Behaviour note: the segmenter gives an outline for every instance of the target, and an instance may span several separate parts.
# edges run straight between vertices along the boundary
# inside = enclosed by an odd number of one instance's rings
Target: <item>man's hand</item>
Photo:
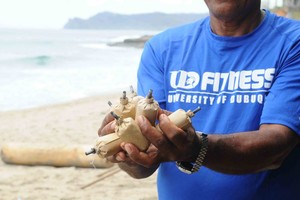
[[[200,149],[200,143],[198,138],[193,128],[189,127],[186,132],[179,128],[173,123],[169,119],[165,114],[160,114],[159,119],[159,125],[162,132],[156,128],[152,126],[147,119],[143,116],[138,116],[137,121],[143,134],[151,143],[150,147],[146,152],[142,152],[137,149],[134,145],[127,143],[122,143],[121,146],[124,151],[119,153],[114,156],[113,162],[124,162],[130,165],[135,164],[140,165],[146,168],[150,168],[157,167],[161,162],[176,161],[195,161],[195,160]]]
[[[150,163],[164,162],[173,161],[195,161],[200,149],[200,142],[197,136],[193,127],[192,126],[188,127],[185,131],[177,127],[174,123],[170,121],[166,114],[163,113],[159,115],[159,123],[160,131],[156,128],[151,126],[147,119],[141,115],[137,120],[142,132],[147,139],[156,147],[158,152],[156,160]],[[141,157],[139,157],[139,164],[147,164],[148,162]]]
[[[118,163],[121,169],[125,171],[130,175],[135,178],[144,178],[149,176],[155,172],[158,166],[158,164],[152,167],[151,168],[151,164],[147,165],[150,167],[145,167],[134,161],[129,157],[129,153],[134,156],[135,154],[142,153],[145,155],[149,155],[150,157],[156,154],[157,150],[153,145],[152,146],[151,144],[146,153],[140,152],[136,146],[132,144],[129,143],[125,144],[124,141],[121,145],[121,146],[124,150],[119,152],[116,154],[112,156],[107,157],[108,160],[113,163]],[[100,137],[115,132],[116,122],[113,116],[109,113],[108,113],[102,122],[101,126],[98,131],[98,134]],[[148,160],[152,160],[154,159],[150,159]]]
[[[135,145],[128,143],[122,143],[121,146],[123,150],[116,154],[107,158],[110,161],[114,163],[118,163],[120,167],[130,175],[136,178],[142,178],[152,175],[158,167],[161,162],[176,161],[193,161],[195,160],[200,149],[200,143],[193,127],[190,127],[185,131],[177,127],[174,123],[170,121],[166,114],[170,114],[171,112],[159,110],[159,124],[161,131],[151,125],[149,121],[144,116],[140,116],[136,119],[143,134],[151,143],[148,149],[144,152],[140,151]],[[101,126],[98,132],[99,136],[114,132],[115,124],[111,115],[107,115],[103,121]]]

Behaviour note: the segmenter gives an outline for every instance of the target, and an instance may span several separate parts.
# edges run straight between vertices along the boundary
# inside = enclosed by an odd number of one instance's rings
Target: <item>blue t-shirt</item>
[[[145,46],[138,72],[138,94],[145,96],[149,90],[153,88],[153,95],[162,108],[172,111],[179,109],[192,110],[199,106],[202,108],[192,120],[196,130],[211,134],[217,133],[222,134],[258,130],[261,124],[282,124],[292,129],[296,134],[300,135],[300,22],[280,17],[266,11],[265,17],[261,24],[251,33],[240,37],[223,37],[215,34],[211,31],[209,17],[194,23],[170,29],[152,38]],[[280,168],[253,174],[239,175],[231,175],[216,172],[205,167],[201,167],[200,171],[191,175],[187,175],[179,171],[173,162],[163,163],[159,166],[158,181],[158,187],[159,199],[163,200],[190,199],[220,199],[224,200],[271,199],[300,199],[300,149],[299,144],[286,159]]]

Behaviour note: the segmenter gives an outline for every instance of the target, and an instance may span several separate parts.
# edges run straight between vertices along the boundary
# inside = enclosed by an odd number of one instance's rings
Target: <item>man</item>
[[[153,89],[155,98],[163,109],[174,111],[180,108],[187,110],[200,106],[202,110],[193,117],[193,126],[183,130],[177,127],[161,112],[158,119],[162,133],[150,125],[145,117],[138,117],[138,123],[143,133],[152,144],[146,152],[141,152],[132,144],[122,144],[123,151],[110,158],[112,162],[118,163],[121,168],[133,177],[138,178],[148,177],[158,169],[158,198],[167,200],[182,199],[226,199],[230,200],[243,199],[299,199],[300,183],[300,81],[300,22],[278,17],[268,11],[260,10],[260,0],[205,0],[210,12],[210,16],[194,23],[168,30],[152,38],[145,46],[138,73],[138,94],[145,96],[149,89]],[[99,131],[100,135],[112,132],[111,120],[108,115]]]

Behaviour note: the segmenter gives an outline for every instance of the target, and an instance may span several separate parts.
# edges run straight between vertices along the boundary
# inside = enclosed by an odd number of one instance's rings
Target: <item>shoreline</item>
[[[156,173],[145,179],[133,179],[124,172],[120,171],[84,189],[81,187],[98,179],[100,174],[109,172],[111,168],[96,169],[92,168],[39,166],[9,165],[0,160],[0,191],[3,199],[44,199],[48,200],[57,199],[88,199],[127,200],[131,199],[146,200],[153,200],[157,199],[156,186]],[[61,145],[65,146],[82,145],[93,145],[97,137],[97,132],[103,118],[109,109],[107,102],[109,100],[113,102],[120,99],[120,93],[116,93],[83,98],[68,102],[26,109],[0,112],[0,148],[7,143],[20,143],[28,144],[33,146],[37,144],[50,146]]]
[[[84,102],[91,101],[99,99],[101,101],[105,101],[105,98],[107,98],[106,104],[109,109],[107,102],[109,100],[112,98],[116,100],[122,95],[121,89],[120,92],[116,91],[110,92],[108,92],[104,94],[98,94],[84,97],[80,97],[64,101],[56,102],[40,105],[26,107],[22,108],[18,108],[7,110],[0,110],[0,115],[4,113],[8,113],[24,111],[24,112],[32,110],[47,108],[57,107],[59,106],[70,105]]]

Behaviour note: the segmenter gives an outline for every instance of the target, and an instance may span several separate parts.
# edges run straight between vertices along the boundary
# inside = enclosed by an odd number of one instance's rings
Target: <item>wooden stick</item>
[[[109,170],[98,175],[97,177],[99,177],[99,178],[92,182],[81,187],[81,189],[84,189],[93,185],[100,181],[104,180],[104,179],[117,173],[122,170],[118,167],[113,167],[115,168],[109,169]]]

